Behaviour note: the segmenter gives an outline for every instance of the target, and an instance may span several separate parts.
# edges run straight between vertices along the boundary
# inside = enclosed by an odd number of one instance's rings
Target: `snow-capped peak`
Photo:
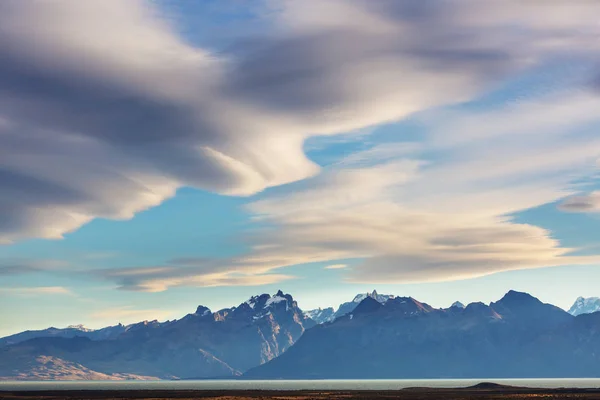
[[[455,307],[463,309],[465,308],[465,305],[459,301],[454,302],[451,306],[451,307]]]
[[[384,303],[388,300],[396,297],[393,295],[382,295],[378,294],[376,290],[372,290],[374,291],[370,293],[365,293],[357,294],[354,298],[352,302],[354,303],[358,303],[362,302],[365,298],[370,297],[374,299],[383,304]]]
[[[67,329],[74,329],[85,332],[90,332],[94,330],[87,328],[83,325],[82,324],[78,324],[76,325],[71,325],[67,326]]]
[[[575,316],[583,314],[592,313],[600,311],[600,297],[589,297],[591,298],[578,297],[572,307],[567,311],[571,314]]]
[[[197,316],[201,316],[203,317],[213,313],[211,311],[211,310],[205,306],[199,305],[196,310],[195,315]]]
[[[285,310],[287,311],[295,307],[295,303],[289,294],[284,294],[280,289],[275,295],[263,294],[257,296],[253,296],[245,302],[240,305],[239,309],[246,315],[251,315],[259,317],[269,315],[269,310],[273,310],[273,307],[280,303],[285,303]]]
[[[250,308],[254,309],[256,305],[258,298],[258,296],[253,296],[244,303],[247,304],[248,304]]]
[[[353,300],[354,303],[359,303],[363,300],[368,296],[368,294],[362,293],[356,295]]]

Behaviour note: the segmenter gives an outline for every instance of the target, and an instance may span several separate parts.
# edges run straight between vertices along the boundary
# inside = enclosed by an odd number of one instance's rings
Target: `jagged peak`
[[[352,301],[354,303],[359,303],[365,299],[365,298],[370,297],[375,299],[381,303],[385,303],[387,300],[396,297],[393,295],[383,295],[379,294],[375,289],[372,292],[360,293],[355,296]]]
[[[77,324],[75,325],[70,325],[65,329],[73,329],[86,332],[92,331],[92,329],[87,328],[82,324]]]
[[[206,316],[212,314],[211,310],[209,308],[202,305],[199,305],[196,310],[195,315],[200,316]]]
[[[297,308],[297,304],[289,294],[285,294],[282,290],[278,290],[272,297],[270,294],[265,293],[253,296],[236,308],[235,307],[231,308],[231,317],[240,317],[248,319],[257,320],[261,319],[266,316],[270,315],[271,311],[276,312],[280,312],[285,309],[285,313],[291,310],[302,312]],[[229,318],[224,314],[219,312],[217,316],[218,320],[223,320]]]
[[[273,306],[271,305],[277,304],[281,302],[285,302],[286,303],[286,307],[290,305],[289,303],[288,305],[289,300],[282,292],[280,296],[279,293],[281,292],[278,292],[275,296],[271,297],[266,301],[264,307],[262,308],[267,308]]]
[[[375,311],[379,309],[384,306],[380,303],[380,302],[373,298],[369,296],[368,296],[360,302],[357,306],[352,312],[351,314],[358,314],[369,313]]]
[[[259,295],[255,295],[251,297],[246,301],[238,306],[238,308],[242,308],[242,309],[247,307],[251,309],[262,308],[266,302],[267,300],[271,298],[271,294],[264,293]]]
[[[283,292],[282,290],[278,290],[273,296],[267,293],[262,294],[253,296],[249,298],[246,302],[242,303],[238,308],[243,307],[243,308],[248,307],[254,310],[258,310],[269,306],[272,304],[277,303],[284,300],[288,302],[290,307],[294,301],[292,296]]]
[[[581,296],[576,299],[577,304],[578,303],[583,303],[600,301],[600,297],[583,297]]]
[[[354,297],[352,301],[358,303],[360,303],[365,297],[369,297],[368,294],[369,293],[359,293]]]
[[[569,314],[576,316],[581,314],[592,313],[600,311],[600,297],[585,297],[579,296],[573,304],[568,311]]]
[[[453,307],[459,308],[464,310],[465,306],[462,302],[458,301],[456,301],[450,306]]]

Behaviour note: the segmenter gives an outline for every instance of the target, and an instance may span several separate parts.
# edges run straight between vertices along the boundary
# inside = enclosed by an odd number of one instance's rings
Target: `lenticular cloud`
[[[570,179],[579,174],[596,151],[596,142],[583,142],[585,124],[595,122],[588,111],[595,108],[595,99],[570,93],[551,103],[546,125],[519,113],[521,133],[517,140],[505,114],[444,120],[436,115],[421,146],[453,156],[457,163],[427,161],[405,149],[398,154],[374,151],[348,159],[369,158],[369,168],[332,167],[324,172],[304,154],[303,143],[310,136],[339,134],[392,121],[449,104],[464,103],[529,69],[567,60],[593,64],[598,60],[598,4],[558,1],[535,7],[515,1],[413,2],[393,1],[283,1],[273,14],[267,32],[224,49],[200,48],[181,39],[152,2],[103,0],[49,2],[7,0],[0,3],[0,219],[0,244],[33,237],[58,238],[97,217],[126,219],[173,196],[178,188],[188,186],[234,196],[252,196],[271,186],[302,181],[283,199],[264,197],[247,208],[276,229],[253,238],[251,254],[222,263],[212,260],[207,265],[142,271],[126,278],[113,270],[107,277],[132,290],[160,290],[185,283],[241,284],[251,275],[256,283],[289,278],[284,275],[265,275],[270,270],[297,263],[355,258],[372,260],[351,270],[351,279],[429,279],[433,277],[471,276],[506,269],[576,262],[544,230],[526,225],[514,225],[506,215],[572,194]],[[578,82],[580,91],[595,90],[598,74],[592,71]],[[491,243],[474,241],[472,227]],[[539,141],[540,130],[554,141]],[[533,148],[558,157],[541,157]],[[574,157],[560,156],[566,147]],[[540,115],[534,104],[530,114]]]

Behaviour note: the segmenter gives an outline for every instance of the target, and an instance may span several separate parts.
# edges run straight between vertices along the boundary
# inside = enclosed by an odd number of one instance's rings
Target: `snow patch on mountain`
[[[310,318],[318,324],[320,324],[333,321],[335,312],[332,306],[324,309],[320,308],[312,310],[304,311],[303,313],[306,318]]]
[[[91,332],[95,330],[87,328],[85,326],[81,324],[76,324],[78,325],[70,325],[65,329],[75,329],[84,332]]]
[[[462,309],[466,308],[465,307],[465,305],[459,301],[454,302],[451,306],[452,307],[456,307]]]
[[[374,299],[381,304],[385,304],[389,300],[397,297],[393,295],[378,294],[376,290],[373,290],[373,292],[362,293],[358,294],[354,297],[352,301],[340,304],[337,310],[330,316],[325,317],[327,318],[322,318],[322,322],[319,322],[319,319],[314,316],[310,316],[317,314],[319,309],[315,310],[311,310],[304,313],[318,323],[320,323],[332,321],[342,316],[350,313],[364,300],[369,297]],[[323,309],[328,311],[329,309]]]
[[[276,294],[276,296],[269,298],[266,302],[264,308],[268,308],[271,304],[279,303],[283,301],[286,301],[287,303],[287,299],[285,297],[277,296]]]
[[[600,311],[600,297],[592,297],[586,298],[582,297],[578,297],[575,302],[572,306],[568,311],[571,315],[577,316],[578,315],[592,313]]]
[[[355,296],[352,302],[354,303],[358,303],[362,302],[365,298],[370,297],[374,299],[383,304],[388,300],[396,297],[393,295],[385,295],[378,294],[376,290],[372,290],[374,291],[370,293],[362,293]]]
[[[251,309],[254,309],[256,305],[257,296],[254,296],[245,302],[245,304],[248,304]]]

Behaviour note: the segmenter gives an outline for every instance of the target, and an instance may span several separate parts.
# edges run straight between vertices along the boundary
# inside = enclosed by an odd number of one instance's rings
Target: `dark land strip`
[[[454,389],[442,388],[409,388],[398,390],[349,391],[331,390],[323,390],[319,391],[309,390],[284,391],[276,390],[64,390],[42,391],[0,391],[0,399],[29,400],[87,400],[98,399],[123,400],[132,399],[141,400],[194,399],[247,400],[254,399],[301,400],[316,400],[327,399],[340,400],[395,399],[418,400],[471,400],[504,399],[600,399],[600,388],[592,389],[542,389],[515,387],[486,383],[482,383],[471,387]]]

